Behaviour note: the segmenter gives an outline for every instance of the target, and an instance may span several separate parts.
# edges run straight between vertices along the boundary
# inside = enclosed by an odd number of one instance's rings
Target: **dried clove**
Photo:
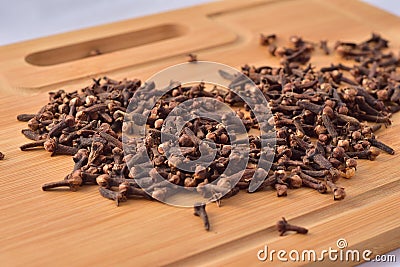
[[[298,226],[289,224],[285,218],[283,217],[282,216],[282,220],[279,220],[276,225],[277,230],[280,232],[280,236],[282,236],[288,231],[294,231],[300,234],[306,234],[308,233],[308,229]]]
[[[37,115],[35,114],[21,114],[17,115],[17,120],[23,122],[27,122],[32,119]]]
[[[208,216],[205,209],[206,208],[206,204],[204,203],[195,203],[194,206],[194,215],[197,216],[201,217],[201,220],[202,218],[204,224],[204,228],[208,231],[210,230],[210,225],[209,221]]]
[[[328,179],[327,184],[333,192],[334,198],[334,200],[343,200],[345,198],[346,194],[343,187],[339,187],[335,184],[329,180]]]

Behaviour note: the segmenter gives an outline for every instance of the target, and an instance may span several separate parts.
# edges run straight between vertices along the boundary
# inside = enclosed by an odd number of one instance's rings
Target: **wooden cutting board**
[[[186,61],[186,53],[195,52],[201,60],[210,60],[238,67],[245,63],[277,65],[279,61],[269,56],[267,49],[258,45],[259,33],[277,33],[280,43],[285,43],[290,35],[297,34],[309,40],[329,39],[331,47],[336,40],[364,40],[374,31],[391,40],[391,48],[396,52],[400,50],[400,19],[394,16],[360,2],[343,0],[325,1],[310,0],[292,1],[263,0],[218,2],[157,15],[115,23],[11,45],[0,47],[0,150],[6,154],[5,160],[0,162],[1,175],[0,182],[0,266],[136,266],[173,265],[186,266],[258,265],[257,252],[266,245],[272,250],[337,249],[336,242],[340,237],[346,239],[349,249],[371,249],[375,255],[400,247],[400,209],[399,156],[381,155],[375,162],[361,161],[356,176],[349,180],[341,180],[339,184],[346,188],[347,199],[335,203],[330,195],[321,195],[309,189],[291,190],[287,198],[277,198],[272,190],[251,194],[242,193],[224,202],[222,207],[211,205],[207,207],[212,227],[210,232],[204,231],[200,219],[194,217],[191,209],[178,208],[151,201],[129,201],[118,207],[98,194],[97,186],[84,187],[77,192],[41,192],[41,183],[61,179],[70,171],[73,163],[70,157],[52,157],[45,151],[20,152],[18,147],[27,141],[19,132],[27,125],[16,121],[16,114],[35,112],[47,101],[47,91],[60,89],[75,90],[91,83],[91,78],[106,75],[116,79],[137,77],[144,80],[165,67]],[[309,235],[278,236],[274,225],[283,215],[293,223],[309,227]],[[378,133],[380,139],[400,151],[400,116],[395,115],[392,126]],[[312,62],[318,66],[340,61],[335,57],[328,57],[317,51]],[[274,264],[284,265],[275,259]],[[345,266],[355,263],[340,263]]]

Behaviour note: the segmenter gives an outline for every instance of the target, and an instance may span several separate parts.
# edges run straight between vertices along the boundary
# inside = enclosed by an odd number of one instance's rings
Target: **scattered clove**
[[[282,236],[288,231],[294,231],[300,234],[307,234],[309,230],[303,227],[302,227],[289,224],[285,218],[283,217],[282,216],[282,220],[279,220],[276,225],[277,229],[280,233],[280,236]]]
[[[205,209],[206,208],[206,204],[204,203],[195,203],[194,206],[194,215],[197,216],[201,217],[201,218],[203,221],[205,229],[208,231],[210,230],[210,226],[208,216]]]

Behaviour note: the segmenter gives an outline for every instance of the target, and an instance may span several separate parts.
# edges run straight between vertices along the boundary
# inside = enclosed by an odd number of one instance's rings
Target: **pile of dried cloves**
[[[281,67],[262,66],[258,67],[244,65],[241,71],[256,84],[269,103],[273,116],[267,123],[276,128],[276,145],[273,149],[275,154],[270,171],[256,167],[260,159],[261,143],[258,135],[249,135],[250,160],[241,178],[234,173],[223,177],[213,186],[206,186],[219,178],[230,162],[241,158],[230,157],[232,146],[226,130],[220,123],[207,119],[198,118],[187,123],[176,141],[188,161],[198,159],[201,140],[213,140],[218,151],[210,166],[198,170],[184,171],[178,169],[173,158],[169,158],[163,153],[167,144],[160,141],[160,130],[167,116],[181,102],[199,97],[211,97],[235,107],[236,114],[248,131],[258,127],[259,123],[247,105],[233,92],[215,88],[209,91],[203,83],[185,87],[177,82],[172,90],[156,104],[146,122],[148,129],[144,149],[124,153],[122,143],[123,121],[131,98],[141,85],[138,79],[118,81],[107,78],[94,80],[93,84],[78,91],[68,93],[63,90],[50,93],[50,101],[37,114],[20,114],[18,120],[28,122],[28,129],[23,129],[22,133],[33,142],[21,146],[21,150],[43,148],[55,155],[72,155],[75,164],[73,170],[63,180],[43,185],[43,191],[65,185],[73,190],[87,184],[98,184],[100,193],[104,197],[116,201],[117,205],[128,198],[140,198],[164,200],[174,192],[171,183],[182,186],[220,203],[220,199],[233,196],[241,189],[247,189],[253,177],[267,177],[257,191],[270,187],[274,188],[278,196],[286,196],[289,188],[309,187],[321,193],[331,192],[335,201],[345,198],[345,189],[336,184],[340,177],[351,178],[355,173],[358,159],[374,160],[381,151],[394,155],[394,150],[376,139],[374,133],[383,126],[391,125],[390,115],[400,109],[400,75],[397,71],[400,61],[393,53],[387,51],[388,41],[375,33],[369,39],[361,43],[337,42],[332,49],[345,60],[353,60],[348,64],[333,64],[318,70],[308,63],[318,46],[325,55],[331,54],[327,41],[321,41],[319,45],[294,36],[290,38],[288,47],[276,47],[276,35],[261,35],[261,45],[267,46],[271,55],[281,58]],[[132,160],[140,163],[141,153],[147,153],[154,165],[150,172],[141,171],[140,166],[131,168],[125,163]],[[244,89],[246,85],[240,77],[221,72],[223,78],[231,80],[230,88],[240,87]],[[134,178],[139,178],[149,182],[146,190],[140,187]],[[230,182],[235,179],[239,181],[234,187]],[[195,62],[196,58],[193,54],[190,61]],[[206,214],[200,217],[207,218]]]

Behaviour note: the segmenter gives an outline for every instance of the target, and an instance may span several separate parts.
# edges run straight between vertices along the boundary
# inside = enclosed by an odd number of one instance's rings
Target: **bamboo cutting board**
[[[50,153],[42,151],[22,152],[17,148],[27,140],[19,133],[26,124],[16,122],[16,114],[35,112],[47,101],[47,91],[59,89],[74,90],[89,84],[90,78],[106,75],[116,79],[137,77],[143,80],[166,67],[186,60],[186,54],[192,52],[198,54],[200,59],[219,62],[239,68],[243,63],[278,65],[278,60],[270,57],[266,48],[258,45],[259,33],[277,33],[281,43],[285,43],[290,35],[297,34],[313,42],[328,38],[331,46],[335,40],[364,40],[372,31],[380,33],[391,41],[391,49],[400,51],[400,19],[360,2],[343,0],[322,1],[312,0],[291,1],[254,0],[219,2],[122,22],[115,23],[11,45],[0,47],[0,72],[2,83],[0,87],[0,151],[6,154],[5,160],[0,162],[0,258],[1,266],[151,266],[160,265],[207,266],[272,264],[257,261],[257,252],[265,246],[273,250],[336,249],[336,241],[340,238],[346,239],[349,249],[372,250],[375,256],[400,247],[400,185],[399,156],[382,155],[374,162],[360,161],[356,176],[349,180],[341,180],[339,184],[346,188],[347,199],[335,203],[330,195],[321,195],[309,189],[290,190],[287,198],[277,198],[272,190],[251,194],[242,193],[224,202],[222,207],[211,205],[207,207],[212,228],[210,232],[204,232],[200,219],[193,217],[192,210],[168,206],[160,203],[141,200],[127,202],[117,208],[112,201],[105,200],[98,193],[97,186],[87,186],[76,192],[42,192],[40,186],[45,182],[62,179],[72,168],[73,163],[70,157],[50,157]],[[309,234],[279,237],[273,225],[283,216],[291,222],[309,228]],[[380,139],[400,151],[400,116],[395,115],[392,126],[378,133]],[[316,51],[312,62],[319,67],[340,59],[326,56]],[[335,263],[342,265],[354,265],[354,263]],[[275,259],[274,264],[284,265]]]

